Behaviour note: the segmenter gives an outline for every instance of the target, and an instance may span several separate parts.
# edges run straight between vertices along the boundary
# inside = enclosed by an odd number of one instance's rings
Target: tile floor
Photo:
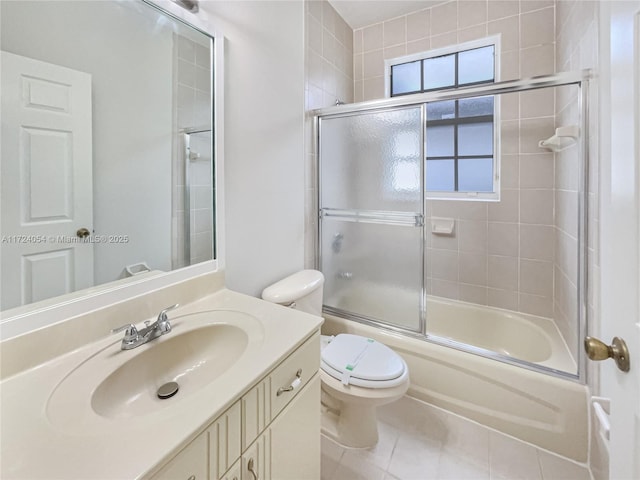
[[[322,480],[468,480],[591,480],[588,468],[492,430],[466,419],[411,398],[405,397],[393,404],[379,408],[379,443],[371,449],[345,449],[326,437],[322,436]]]

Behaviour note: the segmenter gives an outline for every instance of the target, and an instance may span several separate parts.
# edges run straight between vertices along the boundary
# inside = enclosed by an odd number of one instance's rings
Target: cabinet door
[[[162,470],[152,477],[152,480],[207,480],[208,452],[207,435],[200,435],[165,466]]]
[[[208,429],[209,439],[209,467],[211,480],[215,480],[219,478],[224,478],[223,473],[230,469],[231,465],[240,458],[241,448],[241,411],[240,402],[237,402],[215,421]]]
[[[270,439],[270,431],[266,430],[263,434],[259,436],[247,450],[243,454],[241,458],[242,464],[242,480],[271,480],[270,457],[271,442]]]
[[[226,474],[221,477],[221,480],[242,480],[242,464],[240,458],[229,470]]]
[[[269,428],[271,444],[271,478],[275,480],[320,480],[320,379],[317,373],[288,406],[278,415]],[[250,476],[248,480],[255,480]]]

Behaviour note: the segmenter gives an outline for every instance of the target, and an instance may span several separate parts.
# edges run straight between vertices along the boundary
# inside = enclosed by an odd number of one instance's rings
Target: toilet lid
[[[348,385],[352,379],[357,379],[369,381],[386,381],[396,379],[402,376],[405,371],[405,364],[401,357],[388,347],[372,339],[352,334],[339,334],[322,350],[321,355],[324,371],[336,379],[341,380],[343,384]]]

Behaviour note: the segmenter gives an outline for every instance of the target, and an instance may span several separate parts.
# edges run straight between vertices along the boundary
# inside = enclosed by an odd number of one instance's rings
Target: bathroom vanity
[[[220,288],[194,300],[193,288],[177,285],[109,307],[106,312],[100,310],[3,342],[3,379],[0,385],[2,417],[1,431],[2,451],[0,476],[4,479],[73,478],[224,480],[315,479],[320,478],[320,383],[318,374],[320,354],[319,329],[323,319]],[[168,315],[172,332],[130,350],[121,350],[122,334],[104,335],[122,323],[154,320],[153,316],[133,318],[129,315],[154,308],[162,301],[168,304],[178,302],[182,305]],[[16,344],[50,352],[49,357],[35,366],[18,358]],[[47,343],[47,329],[67,334],[65,353]],[[162,400],[155,394],[160,385],[173,379],[180,385],[177,394]],[[98,337],[82,345],[73,345],[74,328],[80,338],[88,337],[87,328]],[[200,285],[194,291],[207,290]],[[207,283],[206,279],[189,281]]]

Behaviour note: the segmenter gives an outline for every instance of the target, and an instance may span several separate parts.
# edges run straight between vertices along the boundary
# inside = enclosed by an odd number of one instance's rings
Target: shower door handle
[[[584,342],[584,347],[589,359],[596,361],[605,360],[609,358],[613,358],[617,366],[622,371],[627,373],[630,369],[630,365],[629,352],[625,341],[618,337],[614,337],[611,345],[607,345],[598,339],[586,336]]]

